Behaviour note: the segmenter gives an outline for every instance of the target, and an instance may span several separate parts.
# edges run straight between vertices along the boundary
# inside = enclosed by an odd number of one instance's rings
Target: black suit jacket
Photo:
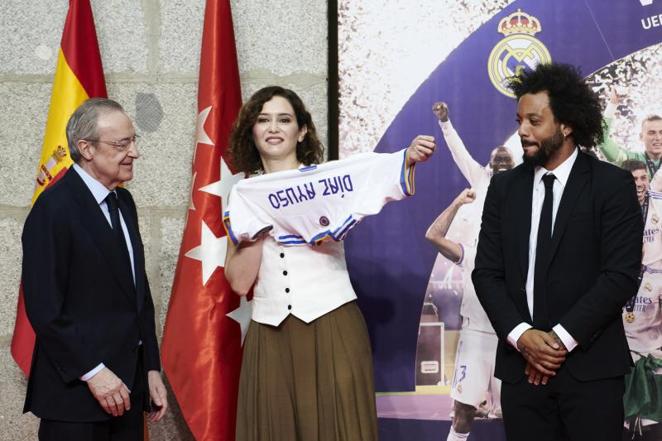
[[[80,377],[102,362],[131,389],[136,375],[146,375],[147,370],[161,370],[155,330],[154,308],[145,271],[144,252],[138,228],[136,208],[129,191],[117,188],[118,203],[131,238],[135,264],[135,286],[126,256],[115,239],[110,225],[90,191],[75,170],[69,170],[61,179],[38,198],[26,220],[22,236],[23,252],[22,280],[27,315],[37,335],[24,409],[42,418],[65,421],[98,421],[110,418],[103,410]],[[144,397],[132,397],[132,405],[144,405]],[[135,373],[142,352],[144,372]],[[143,341],[143,350],[139,352],[139,341]]]
[[[632,364],[621,318],[622,307],[637,291],[641,259],[643,223],[631,173],[579,152],[565,188],[557,213],[550,250],[545,256],[537,256],[545,266],[543,286],[551,327],[559,322],[579,344],[568,356],[565,363],[570,373],[578,380],[594,380],[619,376],[627,372]],[[507,382],[516,382],[524,378],[525,360],[507,341],[507,335],[521,322],[533,323],[528,310],[525,287],[528,268],[528,255],[532,200],[533,168],[521,165],[514,169],[494,176],[486,197],[473,279],[477,294],[499,338],[495,376]]]

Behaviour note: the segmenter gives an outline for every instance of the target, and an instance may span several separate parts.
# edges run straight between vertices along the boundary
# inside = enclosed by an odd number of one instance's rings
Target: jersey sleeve
[[[454,128],[450,120],[445,122],[439,121],[439,125],[442,131],[443,136],[453,159],[462,174],[472,187],[476,187],[481,177],[485,175],[485,169],[472,157],[464,143],[457,132]]]
[[[403,199],[415,193],[415,183],[414,179],[415,165],[407,166],[406,161],[406,149],[393,153],[368,153],[362,154],[343,162],[342,169],[335,172],[340,174],[345,194],[327,206],[325,210],[330,213],[331,218],[328,228],[315,235],[308,243],[316,243],[331,238],[336,241],[344,239],[349,231],[365,217],[379,213],[385,204],[391,201]]]
[[[378,213],[385,204],[391,201],[400,200],[415,193],[415,164],[407,167],[406,160],[406,149],[393,153],[374,153],[367,156],[365,169],[362,171],[363,179],[366,183],[355,197],[352,206],[354,217],[358,220],[362,217]]]
[[[273,222],[265,212],[243,195],[239,185],[235,185],[232,189],[230,194],[228,207],[223,214],[223,221],[227,234],[235,245],[244,241],[253,241],[263,232],[273,228]]]

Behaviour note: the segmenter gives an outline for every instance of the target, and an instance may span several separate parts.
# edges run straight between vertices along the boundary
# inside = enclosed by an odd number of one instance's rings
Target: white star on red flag
[[[221,156],[220,165],[220,180],[206,186],[200,188],[199,190],[221,197],[222,203],[227,205],[228,201],[227,197],[235,183],[243,179],[243,173],[233,174],[222,157]]]
[[[241,332],[241,345],[243,346],[244,341],[248,328],[251,319],[252,309],[252,302],[247,300],[246,296],[241,296],[240,301],[239,307],[228,313],[226,315],[233,320],[240,324]]]
[[[216,145],[214,143],[206,132],[204,128],[207,119],[212,109],[212,106],[208,106],[208,107],[202,110],[198,115],[196,125],[196,137],[197,135],[196,144],[202,143],[207,144],[212,146]]]
[[[193,158],[194,164],[197,159],[197,149],[200,144],[206,144],[211,146],[215,146],[215,144],[205,130],[205,125],[208,118],[212,109],[212,106],[208,106],[198,113],[196,124],[196,141]]]
[[[227,240],[225,235],[216,237],[212,231],[203,220],[201,227],[201,241],[200,245],[188,251],[185,256],[202,262],[202,283],[205,285],[217,267],[224,267],[224,263],[227,250]]]

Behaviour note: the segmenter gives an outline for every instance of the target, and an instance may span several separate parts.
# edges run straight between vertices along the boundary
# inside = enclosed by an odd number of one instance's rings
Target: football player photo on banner
[[[575,66],[602,102],[604,142],[592,150],[595,157],[632,172],[645,224],[640,290],[623,308],[622,319],[635,367],[626,378],[624,434],[629,439],[662,440],[662,221],[662,112],[662,0],[515,0],[419,0],[395,2],[337,0],[334,22],[338,44],[329,50],[337,51],[338,153],[340,158],[371,151],[388,153],[402,150],[416,134],[434,135],[438,152],[415,176],[416,194],[402,203],[385,206],[383,215],[367,218],[345,239],[348,268],[371,336],[381,440],[395,440],[413,436],[421,440],[453,439],[449,432],[470,432],[470,440],[505,440],[500,402],[500,381],[493,377],[498,338],[477,297],[471,279],[487,189],[493,176],[520,165],[523,153],[516,120],[517,100],[507,85],[513,76],[534,70],[539,64],[560,63]]]

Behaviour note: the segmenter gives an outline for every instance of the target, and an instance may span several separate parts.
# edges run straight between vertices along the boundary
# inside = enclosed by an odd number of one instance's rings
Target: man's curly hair
[[[297,160],[305,165],[322,162],[323,158],[323,147],[317,136],[316,129],[311,116],[299,96],[291,90],[278,86],[267,86],[254,93],[249,100],[243,105],[231,131],[229,144],[232,163],[236,169],[241,171],[248,175],[263,170],[261,159],[253,138],[252,129],[255,124],[264,104],[276,96],[284,98],[292,105],[299,128],[306,126],[307,132],[302,142],[297,142],[296,150]]]
[[[572,128],[572,137],[575,143],[586,148],[592,148],[602,143],[604,139],[603,132],[604,122],[602,116],[600,102],[597,94],[593,92],[583,79],[577,68],[567,64],[552,63],[548,64],[539,64],[534,71],[524,71],[520,74],[511,78],[508,85],[519,101],[524,94],[534,94],[545,91],[548,95],[551,109],[556,121]]]

